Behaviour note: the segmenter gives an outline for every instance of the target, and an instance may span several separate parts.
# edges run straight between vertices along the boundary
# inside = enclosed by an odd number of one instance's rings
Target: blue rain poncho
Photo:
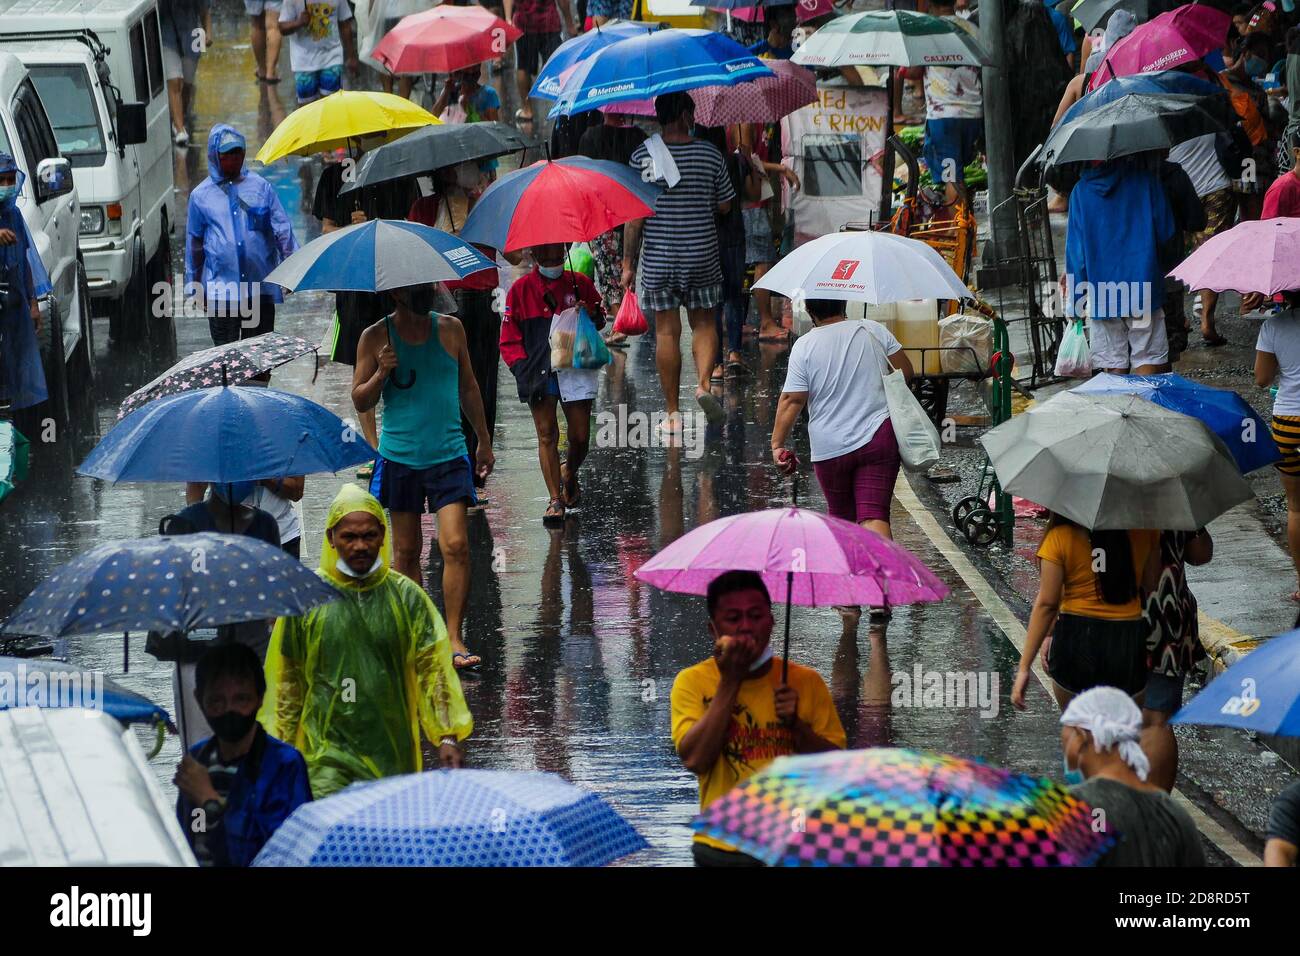
[[[218,146],[235,139],[243,149],[245,137],[228,124],[217,124],[210,132],[207,148],[209,175],[191,194],[189,202],[185,264],[186,293],[193,283],[202,282],[206,301],[250,305],[254,295],[269,296],[275,302],[283,301],[280,287],[266,284],[254,290],[251,283],[259,283],[282,261],[299,248],[289,219],[270,182],[244,167],[236,183],[222,178],[218,157]],[[202,273],[198,276],[195,261],[196,243],[202,254]]]
[[[22,409],[44,402],[48,396],[39,345],[30,312],[30,293],[40,296],[52,291],[49,276],[31,238],[16,198],[0,205],[0,228],[12,231],[16,239],[14,244],[0,246],[0,281],[7,282],[11,293],[0,299],[0,399],[7,399],[13,409]],[[21,196],[25,178],[11,154],[0,152],[0,172],[16,172],[17,196]]]

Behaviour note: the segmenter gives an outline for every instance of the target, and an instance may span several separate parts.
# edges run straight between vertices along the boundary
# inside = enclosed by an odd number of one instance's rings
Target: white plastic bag
[[[1091,376],[1092,370],[1090,348],[1085,332],[1083,319],[1079,318],[1068,324],[1060,343],[1055,368],[1055,374],[1062,377],[1077,378],[1087,378]]]
[[[901,370],[893,369],[881,377],[889,410],[889,414],[904,467],[913,471],[923,471],[940,460],[940,442],[937,430],[909,388]]]
[[[959,313],[938,321],[939,342],[942,372],[949,373],[980,375],[987,370],[992,355],[993,327],[991,320],[982,316]]]

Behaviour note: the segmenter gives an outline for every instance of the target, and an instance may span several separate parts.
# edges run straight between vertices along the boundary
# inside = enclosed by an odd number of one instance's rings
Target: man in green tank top
[[[474,474],[485,477],[493,470],[492,436],[487,428],[482,397],[471,367],[464,328],[456,317],[432,312],[434,291],[430,284],[390,290],[396,310],[364,331],[359,342],[352,391],[353,403],[358,412],[368,411],[383,401],[383,419],[379,450],[381,456],[369,490],[391,512],[395,570],[422,585],[420,558],[424,550],[419,516],[427,510],[437,515],[439,544],[444,563],[442,586],[447,626],[457,669],[476,668],[481,658],[469,652],[462,638],[462,623],[469,582],[467,507],[475,503]],[[476,462],[470,462],[461,425],[462,408],[477,437]]]

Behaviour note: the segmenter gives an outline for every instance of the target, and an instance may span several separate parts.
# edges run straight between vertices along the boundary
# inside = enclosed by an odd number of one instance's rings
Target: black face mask
[[[256,721],[256,713],[245,715],[231,709],[223,714],[216,717],[208,717],[208,722],[218,739],[226,743],[235,743],[240,741],[249,733]]]

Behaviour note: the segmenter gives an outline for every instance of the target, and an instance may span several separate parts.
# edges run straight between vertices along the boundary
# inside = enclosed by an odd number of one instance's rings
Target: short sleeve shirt
[[[1124,604],[1109,604],[1102,600],[1094,564],[1105,555],[1094,555],[1088,531],[1080,527],[1061,524],[1048,530],[1037,553],[1038,557],[1063,567],[1065,576],[1061,608],[1063,613],[1104,620],[1135,620],[1141,616],[1140,600],[1137,594]],[[1140,584],[1146,562],[1152,550],[1159,546],[1159,532],[1154,530],[1131,530],[1129,534],[1135,579]]]
[[[979,118],[983,117],[981,72],[979,67],[961,66],[957,67],[925,67],[924,88],[927,120],[970,118]],[[945,16],[941,18],[953,22],[973,36],[976,28],[967,21],[955,16]]]
[[[283,0],[279,17],[279,22],[291,22],[300,18],[305,11],[309,17],[307,25],[289,36],[290,58],[291,68],[296,72],[312,72],[343,65],[344,53],[338,24],[353,19],[351,8],[347,0]]]

